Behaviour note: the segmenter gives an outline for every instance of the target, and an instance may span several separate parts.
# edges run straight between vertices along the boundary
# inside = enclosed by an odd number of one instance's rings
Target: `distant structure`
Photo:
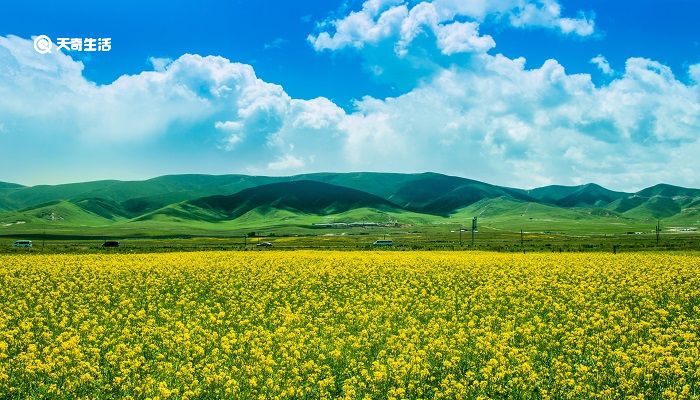
[[[32,248],[33,246],[32,241],[30,240],[18,240],[13,243],[13,247],[18,248]]]
[[[375,240],[377,241],[373,242],[373,246],[380,247],[394,246],[393,245],[393,241],[391,240]]]
[[[112,248],[119,247],[120,245],[118,241],[105,241],[102,245],[103,248]]]

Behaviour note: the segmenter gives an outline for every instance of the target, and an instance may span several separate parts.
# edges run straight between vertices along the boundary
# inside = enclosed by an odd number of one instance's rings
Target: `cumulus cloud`
[[[700,83],[700,64],[694,64],[689,67],[689,75],[692,80],[696,83]]]
[[[156,71],[145,71],[135,75],[124,75],[107,85],[97,85],[82,77],[83,64],[60,52],[44,55],[34,52],[30,41],[14,36],[0,37],[0,67],[4,72],[3,76],[13,78],[0,80],[0,111],[6,118],[19,124],[29,121],[39,122],[58,131],[76,133],[88,140],[113,141],[138,140],[162,134],[175,124],[187,124],[210,120],[212,130],[219,129],[230,135],[265,135],[278,129],[291,100],[280,86],[265,82],[259,79],[250,65],[235,63],[221,57],[192,55],[186,54],[173,61],[150,59]],[[56,120],[65,122],[57,125]]]
[[[323,29],[317,34],[308,36],[308,40],[317,51],[328,50],[336,50],[348,47],[360,49],[367,45],[374,45],[385,40],[394,40],[396,53],[401,56],[405,54],[409,45],[420,35],[432,35],[439,49],[446,55],[457,53],[483,53],[494,47],[495,43],[491,36],[478,33],[481,23],[488,17],[506,21],[510,26],[518,28],[536,28],[553,29],[565,34],[588,36],[595,32],[595,24],[593,19],[583,14],[574,17],[563,17],[560,4],[554,0],[483,0],[467,1],[445,0],[425,1],[412,5],[403,1],[383,1],[369,0],[364,2],[361,9],[350,13],[344,17],[321,24]]]
[[[393,6],[385,10],[385,5],[378,1],[368,1],[363,4],[362,11],[352,12],[347,16],[332,23],[336,30],[334,34],[323,32],[316,36],[311,35],[307,38],[317,50],[330,49],[338,49],[344,47],[362,48],[366,44],[374,44],[394,34],[402,22],[408,15],[408,7],[403,4]]]
[[[691,167],[700,151],[700,94],[698,66],[688,68],[693,83],[680,82],[669,68],[651,59],[630,58],[623,71],[604,86],[595,86],[589,74],[569,74],[557,60],[549,60],[535,68],[527,68],[525,59],[479,53],[470,64],[441,69],[401,96],[381,99],[369,97],[356,101],[351,111],[345,111],[326,98],[300,99],[290,97],[281,86],[258,79],[252,67],[222,58],[183,54],[162,70],[123,76],[108,85],[97,85],[82,77],[83,65],[62,54],[40,55],[33,51],[31,40],[0,36],[0,123],[8,132],[68,138],[130,143],[135,150],[145,139],[170,136],[174,126],[187,125],[188,140],[205,142],[205,131],[215,136],[220,152],[229,156],[232,168],[267,174],[327,170],[437,171],[526,188],[549,183],[579,183],[593,181],[620,189],[632,189],[662,181],[700,187],[700,177]],[[393,2],[375,1],[366,6],[378,10],[394,7]],[[0,149],[14,146],[8,134],[0,135]]]
[[[597,56],[592,58],[590,61],[592,64],[596,65],[601,72],[606,75],[610,75],[614,74],[614,71],[605,57],[601,55],[597,55]]]
[[[268,169],[274,171],[279,171],[281,170],[287,172],[291,170],[296,170],[304,166],[304,162],[300,159],[290,154],[286,154],[271,162],[267,164]]]
[[[535,27],[556,29],[565,34],[574,34],[582,37],[593,35],[595,28],[594,20],[581,13],[577,18],[565,17],[561,17],[561,6],[556,0],[541,0],[537,2],[519,2],[514,11],[509,15],[510,23],[515,27]]]
[[[636,58],[628,60],[624,75],[604,87],[596,87],[587,74],[567,74],[563,66],[554,60],[547,61],[539,68],[525,69],[525,60],[483,55],[479,69],[446,69],[428,83],[400,97],[382,100],[368,98],[358,103],[358,112],[348,117],[353,122],[343,126],[354,161],[359,163],[382,162],[385,169],[393,163],[408,165],[417,170],[439,169],[488,180],[490,176],[508,176],[506,183],[518,186],[568,181],[572,183],[591,181],[628,188],[660,181],[677,181],[674,170],[689,165],[688,150],[699,148],[700,105],[698,86],[689,86],[677,80],[668,68],[651,60]],[[391,155],[377,154],[382,142]],[[696,177],[682,183],[696,185],[700,183]]]
[[[149,57],[148,61],[152,66],[155,71],[161,72],[165,70],[168,65],[172,63],[173,59],[172,58],[162,57]]]

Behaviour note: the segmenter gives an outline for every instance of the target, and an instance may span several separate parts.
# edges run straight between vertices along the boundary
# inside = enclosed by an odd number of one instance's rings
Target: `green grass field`
[[[527,191],[497,186],[462,178],[429,173],[421,174],[332,173],[279,177],[181,175],[161,177],[139,182],[102,181],[63,185],[26,187],[7,184],[0,188],[0,252],[13,251],[11,245],[14,239],[32,239],[46,251],[86,251],[98,248],[105,239],[122,240],[122,251],[152,249],[242,249],[245,235],[274,242],[274,248],[323,248],[356,249],[368,248],[374,240],[386,237],[395,241],[395,249],[493,249],[502,251],[537,250],[573,251],[594,249],[608,251],[615,246],[619,249],[697,249],[700,229],[700,191],[666,185],[657,185],[635,193],[614,192],[593,184],[577,186],[550,186]],[[461,225],[470,230],[473,217],[478,217],[478,231],[473,247],[470,232],[463,232],[461,247],[459,233]],[[318,226],[333,223],[368,223],[374,226]],[[655,229],[658,222],[661,226],[661,239],[657,246]]]

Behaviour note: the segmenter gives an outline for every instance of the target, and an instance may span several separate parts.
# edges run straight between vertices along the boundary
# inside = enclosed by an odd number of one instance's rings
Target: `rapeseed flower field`
[[[700,255],[645,254],[507,254],[467,252],[298,252],[216,252],[149,254],[65,255],[0,255],[0,398],[111,399],[333,399],[474,399],[497,398],[544,399],[700,399]]]

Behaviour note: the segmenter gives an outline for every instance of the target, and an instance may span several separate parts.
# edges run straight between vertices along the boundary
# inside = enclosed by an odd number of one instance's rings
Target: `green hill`
[[[281,178],[238,175],[174,175],[159,177],[143,181],[124,181],[108,180],[57,185],[41,185],[30,187],[20,187],[4,193],[0,192],[0,201],[12,205],[17,209],[26,208],[53,201],[73,201],[87,199],[100,199],[120,203],[125,203],[123,207],[130,213],[135,214],[151,211],[172,203],[218,194],[231,194],[246,188],[277,181]]]
[[[348,174],[314,174],[308,175],[308,179],[321,180],[338,185],[359,189],[384,198],[410,211],[427,214],[440,215],[448,215],[459,209],[483,199],[496,198],[504,196],[518,200],[526,201],[533,200],[524,190],[502,187],[464,178],[432,173],[410,174],[359,173]]]
[[[116,202],[99,198],[87,198],[89,199],[76,200],[71,202],[79,207],[83,210],[109,220],[117,220],[125,218],[129,218],[133,215],[122,207],[122,205]]]
[[[319,215],[336,214],[360,208],[368,208],[391,211],[402,211],[396,205],[380,197],[354,189],[308,180],[274,183],[246,189],[232,195],[219,195],[206,197],[185,202],[174,207],[167,207],[141,218],[146,219],[165,214],[176,218],[205,220],[211,222],[218,220],[233,220],[253,210],[257,210],[264,215],[277,210],[283,210],[297,213]]]
[[[232,216],[238,216],[258,207],[268,207],[295,211],[309,214],[324,215],[344,212],[352,209],[366,207],[381,209],[397,209],[396,205],[380,197],[354,189],[308,180],[274,183],[243,190],[235,194],[227,196],[213,196],[190,201],[190,204],[226,213]]]
[[[24,186],[17,184],[6,182],[4,182],[0,181],[0,190],[13,189],[18,189],[24,187]]]
[[[0,212],[6,211],[10,211],[14,209],[14,207],[12,204],[1,198],[0,199]]]
[[[360,190],[381,197],[390,201],[396,192],[402,187],[420,178],[427,174],[412,174],[390,173],[368,172],[352,172],[350,173],[316,173],[300,175],[293,177],[289,180],[312,180],[355,189]]]
[[[657,196],[645,200],[639,205],[624,212],[623,215],[630,217],[643,219],[656,218],[665,218],[673,216],[680,213],[682,210],[681,204],[671,198]]]
[[[0,182],[0,212],[12,210],[17,208],[7,197],[8,194],[16,190],[23,188],[23,186],[17,184],[5,182]]]
[[[636,193],[639,196],[653,197],[654,196],[685,198],[700,198],[700,189],[687,188],[665,184],[657,184],[657,185],[644,189]]]
[[[527,194],[531,196],[536,199],[546,203],[554,204],[558,201],[574,193],[582,187],[580,186],[549,185],[543,187],[535,188],[527,191]]]
[[[283,177],[235,175],[171,175],[140,181],[124,181],[108,180],[60,185],[43,185],[30,187],[0,182],[0,236],[49,230],[57,234],[93,234],[150,235],[226,233],[240,229],[258,229],[263,227],[313,229],[317,223],[348,222],[397,222],[401,225],[434,225],[466,223],[475,215],[495,229],[594,232],[633,231],[635,227],[647,227],[651,220],[662,219],[662,224],[679,227],[700,227],[700,190],[660,184],[632,194],[612,191],[595,184],[575,186],[548,186],[527,191],[494,185],[469,179],[432,173],[409,174],[356,172],[352,173],[317,173]]]
[[[16,209],[22,209],[37,206],[46,203],[57,201],[67,201],[80,198],[95,197],[103,197],[89,195],[90,192],[102,190],[104,191],[120,181],[92,181],[94,182],[77,183],[54,185],[41,185],[29,187],[23,187],[9,192],[4,195],[5,200],[15,205]]]
[[[603,207],[616,200],[630,195],[627,193],[613,191],[593,183],[583,185],[575,186],[570,186],[552,185],[530,190],[527,193],[539,201],[563,207]]]
[[[109,218],[90,211],[82,207],[78,204],[66,201],[56,201],[43,204],[32,208],[6,213],[0,214],[0,224],[26,225],[31,225],[35,227],[40,226],[47,229],[54,227],[69,226],[101,226],[108,225],[116,220],[116,218]]]
[[[677,215],[676,221],[679,221],[686,217],[692,218],[692,211],[697,209],[697,205],[700,200],[700,190],[680,187],[666,184],[660,184],[642,190],[630,196],[622,198],[610,204],[607,208],[622,213],[626,216],[641,219],[648,219],[669,218]]]

